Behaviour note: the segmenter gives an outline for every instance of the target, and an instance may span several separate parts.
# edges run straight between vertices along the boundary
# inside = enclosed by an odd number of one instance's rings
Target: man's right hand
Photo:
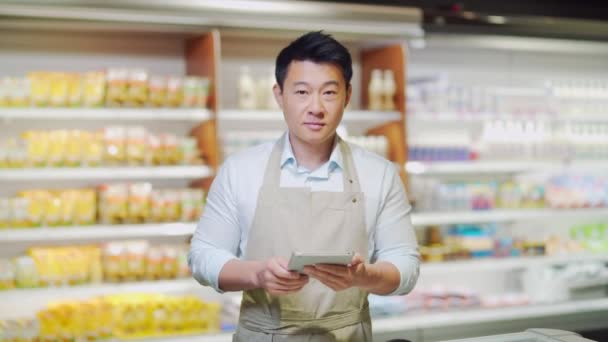
[[[273,295],[284,295],[297,292],[308,283],[309,279],[308,275],[301,274],[287,269],[288,261],[280,257],[273,257],[263,262],[261,269],[257,273],[258,288],[263,288]]]

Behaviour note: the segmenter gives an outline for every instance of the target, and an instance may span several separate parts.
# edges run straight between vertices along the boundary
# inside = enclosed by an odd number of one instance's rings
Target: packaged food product
[[[179,190],[169,189],[163,190],[164,204],[164,217],[166,221],[173,222],[180,220],[180,195]]]
[[[127,161],[129,165],[140,165],[144,164],[146,157],[147,133],[145,128],[141,126],[130,126],[132,127],[127,127],[126,132],[127,136],[126,143],[126,153]]]
[[[30,94],[31,101],[32,105],[39,107],[45,107],[49,105],[50,98],[51,84],[51,80],[48,73],[42,72],[32,72],[28,74],[29,83],[31,87]]]
[[[22,168],[26,166],[27,160],[27,148],[23,141],[12,138],[7,140],[5,146],[7,166],[13,168]]]
[[[31,166],[37,167],[46,166],[47,162],[49,142],[48,137],[48,133],[44,131],[38,131],[30,130],[22,133],[22,137],[27,147],[27,164]]]
[[[82,144],[82,161],[85,166],[93,167],[101,165],[105,155],[104,146],[104,137],[103,132],[84,132],[81,134]]]
[[[0,168],[8,168],[9,166],[9,161],[8,157],[9,153],[7,143],[5,142],[0,141]]]
[[[69,130],[67,134],[64,163],[65,166],[74,167],[80,166],[82,163],[83,146],[82,131],[78,130]]]
[[[169,134],[161,134],[160,137],[162,149],[162,153],[161,164],[166,165],[174,165],[178,164],[179,158],[178,139],[175,135]]]
[[[186,244],[185,246],[179,246],[177,249],[177,262],[178,266],[177,275],[178,278],[185,278],[190,276],[191,275],[191,271],[188,264],[188,258],[189,248]]]
[[[22,288],[31,288],[39,286],[39,279],[38,272],[35,265],[34,261],[31,257],[27,256],[22,256],[14,259],[15,271],[15,283],[17,287]]]
[[[69,97],[69,80],[66,74],[64,73],[53,72],[48,74],[50,84],[49,101],[49,105],[53,107],[63,107],[67,106]]]
[[[8,105],[11,107],[27,107],[30,103],[31,84],[29,78],[16,77],[18,78],[9,78],[7,83],[8,87],[7,93],[8,97]]]
[[[12,214],[11,217],[12,221],[11,226],[18,228],[27,227],[31,225],[28,221],[29,200],[25,198],[11,198],[11,205],[10,209]]]
[[[204,194],[203,190],[199,189],[184,189],[180,191],[180,220],[184,222],[190,222],[198,220],[202,212],[202,208],[204,204]]]
[[[121,164],[125,163],[126,157],[126,132],[125,127],[121,126],[112,126],[104,128],[103,133],[105,149],[104,154],[104,163],[112,165]]]
[[[73,225],[75,220],[73,219],[76,215],[76,209],[77,203],[79,199],[79,195],[78,190],[63,190],[58,195],[61,201],[61,225]]]
[[[14,265],[10,260],[6,259],[0,258],[0,290],[11,289],[15,287],[15,276]]]
[[[11,81],[9,77],[4,77],[0,78],[0,107],[9,107],[10,105],[10,87],[11,87],[10,83]]]
[[[106,76],[107,80],[107,84],[106,105],[109,107],[114,107],[123,105],[128,99],[128,70],[119,68],[111,68],[107,70]]]
[[[162,107],[167,106],[167,78],[163,76],[151,75],[149,79],[149,83],[148,85],[149,89],[148,98],[148,105],[155,107]]]
[[[48,153],[47,158],[49,166],[62,166],[65,164],[66,156],[66,151],[68,136],[68,130],[54,130],[49,132],[49,138]]]
[[[63,215],[62,200],[59,192],[50,192],[49,197],[47,203],[46,212],[44,222],[45,220],[46,225],[51,226],[61,226],[63,219]]]
[[[97,208],[97,200],[95,191],[91,189],[83,189],[76,192],[77,199],[74,208],[73,223],[76,225],[89,225],[94,224],[96,220]]]
[[[11,203],[9,198],[4,198],[0,197],[0,229],[9,227],[12,223],[11,212]]]
[[[102,248],[102,261],[104,280],[108,282],[117,282],[124,278],[127,272],[127,262],[123,244],[115,242],[105,244]]]
[[[196,139],[190,137],[180,138],[178,156],[178,163],[184,165],[191,165],[200,164],[201,162],[200,154],[198,148]]]
[[[66,76],[68,84],[68,97],[67,104],[71,107],[79,107],[83,105],[83,89],[84,87],[83,82],[83,78],[80,74],[76,73],[68,74]]]
[[[106,91],[106,76],[104,72],[88,72],[83,75],[82,83],[83,89],[83,96],[82,101],[84,106],[89,107],[98,107],[103,105]]]
[[[38,227],[42,225],[45,221],[45,217],[47,214],[49,203],[51,196],[49,192],[42,190],[31,190],[27,191],[23,191],[18,194],[18,196],[27,199],[28,203],[28,211],[27,216],[28,226],[33,227]]]
[[[148,248],[146,252],[146,263],[145,280],[152,280],[161,279],[163,272],[163,252],[161,248],[156,246],[151,246],[153,247]]]
[[[107,184],[99,186],[99,218],[101,223],[108,224],[117,224],[126,222],[128,211],[128,197],[129,199],[128,187],[124,184]]]
[[[199,102],[199,97],[201,93],[201,89],[199,88],[203,85],[199,81],[199,77],[192,76],[184,77],[183,86],[183,98],[182,107],[196,107]]]
[[[183,99],[183,81],[181,77],[174,76],[170,76],[167,81],[167,98],[166,103],[168,107],[178,107],[182,105]]]
[[[141,280],[144,278],[146,271],[146,252],[149,246],[147,241],[129,241],[126,245],[127,271],[126,275],[124,280],[128,281]]]
[[[145,163],[147,165],[161,165],[163,157],[163,152],[160,138],[156,135],[152,134],[148,134],[146,142]]]
[[[127,105],[135,107],[142,107],[146,103],[148,96],[148,73],[143,69],[132,69],[128,71],[128,93],[126,101]]]
[[[178,253],[176,248],[170,245],[161,246],[162,254],[162,269],[161,278],[166,279],[173,279],[177,277],[178,269]]]
[[[163,191],[155,189],[151,191],[150,198],[150,209],[149,222],[163,222],[167,221],[165,210],[165,199]]]
[[[142,223],[148,221],[150,214],[150,197],[152,189],[152,185],[149,183],[134,183],[129,185],[128,215],[128,221],[132,223]]]

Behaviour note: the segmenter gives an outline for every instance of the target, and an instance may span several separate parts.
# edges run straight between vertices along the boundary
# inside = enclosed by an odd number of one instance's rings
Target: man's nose
[[[321,96],[317,95],[312,96],[309,104],[308,113],[315,116],[323,116],[325,111],[323,103],[321,99]]]

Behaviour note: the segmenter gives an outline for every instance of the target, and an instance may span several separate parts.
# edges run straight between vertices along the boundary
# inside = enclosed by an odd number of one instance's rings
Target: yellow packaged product
[[[119,165],[123,164],[126,160],[126,132],[125,127],[121,126],[112,126],[104,128],[103,132],[104,144],[105,148],[104,155],[104,164],[115,165]]]
[[[44,220],[47,226],[61,226],[63,219],[63,212],[62,199],[59,192],[49,193],[49,198],[47,202],[46,213]]]
[[[82,161],[85,166],[93,167],[101,165],[103,161],[104,157],[104,137],[103,132],[81,132],[82,146]]]
[[[50,101],[51,85],[51,79],[49,73],[43,72],[32,72],[28,74],[30,86],[30,96],[32,105],[39,107],[44,107],[48,106]]]
[[[54,283],[53,272],[54,264],[53,266],[54,261],[52,258],[52,253],[48,249],[42,248],[33,247],[28,250],[28,254],[33,260],[39,275],[39,280],[40,286],[46,287]]]
[[[166,279],[174,279],[177,277],[178,269],[178,258],[177,260],[178,255],[177,251],[175,247],[166,245],[160,247],[162,252],[162,269],[161,278]]]
[[[11,226],[17,228],[30,227],[30,222],[28,221],[29,201],[27,198],[22,198],[18,197],[11,199],[11,220],[12,218]]]
[[[9,198],[1,198],[0,196],[0,229],[10,227],[12,223],[11,214],[11,202]]]
[[[42,167],[47,165],[47,161],[49,142],[49,138],[48,133],[44,131],[30,130],[31,131],[26,131],[22,134],[22,138],[27,146],[27,164],[31,166],[38,167]]]
[[[122,106],[128,99],[128,70],[119,68],[111,68],[107,70],[106,76],[107,82],[106,105],[109,107],[113,107]]]
[[[30,190],[28,191],[23,191],[18,194],[19,197],[25,198],[29,201],[28,208],[28,212],[27,216],[28,226],[34,227],[38,227],[42,225],[45,221],[45,216],[47,213],[51,196],[48,191],[40,190]]]
[[[91,225],[96,222],[97,208],[97,199],[96,192],[91,189],[83,189],[76,192],[77,199],[74,208],[73,223],[76,225]]]
[[[53,107],[63,107],[67,106],[68,102],[69,94],[69,80],[66,74],[62,73],[55,72],[53,73],[49,73],[48,75],[50,82],[50,86],[49,105]]]
[[[75,224],[76,206],[78,202],[78,190],[63,190],[56,195],[60,197],[61,205],[61,224],[66,226]]]
[[[183,78],[175,76],[170,76],[167,81],[167,98],[166,103],[168,107],[178,107],[182,105],[183,99]]]
[[[8,155],[9,155],[7,143],[5,142],[0,141],[0,168],[8,168],[9,166],[9,160]]]
[[[4,77],[0,78],[0,108],[5,107],[9,107],[10,103],[11,81],[12,80],[8,77]]]
[[[99,186],[99,218],[102,224],[118,224],[126,222],[128,211],[128,201],[129,197],[128,188],[125,184],[116,183],[118,184],[107,184]]]
[[[83,96],[82,100],[85,107],[101,107],[104,103],[106,92],[106,76],[104,72],[88,72],[83,75],[82,85],[83,87]]]
[[[103,269],[102,256],[101,249],[96,246],[90,246],[86,248],[88,260],[88,275],[87,277],[90,283],[101,283],[103,280]]]
[[[104,277],[104,280],[110,282],[118,282],[125,278],[127,271],[127,261],[123,243],[112,242],[104,245],[102,249],[102,261]]]
[[[177,269],[178,267],[177,274],[177,278],[186,278],[191,276],[191,271],[189,267],[188,261],[189,245],[184,245],[186,246],[181,246],[177,247]]]
[[[128,86],[127,105],[134,107],[142,107],[146,102],[148,98],[148,73],[143,69],[132,69],[128,71]]]
[[[0,258],[0,290],[11,289],[15,287],[15,273],[14,264],[10,260],[6,259]]]
[[[49,132],[48,136],[49,140],[48,151],[48,162],[49,166],[62,166],[65,164],[66,156],[66,151],[68,136],[69,135],[67,130],[54,130]]]
[[[31,257],[27,256],[22,256],[14,259],[15,271],[15,283],[17,287],[22,288],[33,288],[39,286],[39,276],[34,261]]]
[[[167,106],[167,81],[166,77],[155,75],[151,75],[149,79],[148,88],[148,99],[147,104],[153,107],[162,107]]]
[[[145,280],[154,280],[161,279],[163,272],[163,253],[162,249],[158,247],[153,246],[149,247],[146,253],[146,265]]]
[[[152,185],[149,183],[133,183],[129,185],[128,215],[128,221],[132,223],[140,223],[147,222],[150,216],[150,197],[152,189]]]
[[[7,140],[5,144],[5,158],[7,167],[16,168],[22,168],[26,166],[27,158],[27,148],[23,141],[12,138]]]
[[[182,106],[187,107],[194,108],[192,107],[200,108],[204,108],[206,105],[208,93],[209,83],[209,79],[193,76],[184,77],[183,88],[184,93]]]
[[[146,165],[163,165],[163,154],[160,137],[156,135],[152,134],[148,134],[146,141],[146,148],[144,160]]]
[[[179,139],[179,156],[178,163],[185,165],[194,165],[202,163],[201,154],[198,148],[196,139],[189,137]]]
[[[82,131],[78,130],[69,130],[67,137],[65,154],[65,158],[64,165],[71,167],[76,167],[82,165],[83,146],[83,142]]]
[[[68,105],[71,107],[79,107],[83,105],[83,89],[84,87],[83,82],[83,78],[80,74],[76,73],[66,75],[68,83]]]
[[[128,165],[143,165],[146,157],[146,151],[147,133],[145,128],[141,126],[133,126],[126,129],[126,157]]]
[[[182,189],[180,192],[180,220],[183,222],[188,222],[197,221],[199,218],[201,216],[204,204],[204,191],[201,189]]]
[[[30,105],[30,100],[31,84],[28,78],[9,78],[6,84],[8,87],[6,96],[8,96],[8,107],[25,107]]]

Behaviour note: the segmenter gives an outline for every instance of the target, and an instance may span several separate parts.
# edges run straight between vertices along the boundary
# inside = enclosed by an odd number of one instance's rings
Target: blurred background
[[[392,160],[399,169],[413,207],[412,216],[423,262],[417,288],[405,297],[370,297],[375,341],[402,338],[423,342],[518,332],[534,327],[570,330],[597,341],[608,340],[608,6],[604,1],[346,1],[210,0],[180,1],[0,1],[0,341],[82,341],[86,340],[229,341],[238,320],[240,294],[217,294],[192,280],[187,264],[188,241],[203,210],[210,181],[226,156],[250,146],[278,138],[286,126],[270,91],[274,82],[274,59],[281,48],[303,32],[323,29],[345,43],[354,57],[353,96],[339,131],[342,137]]]

